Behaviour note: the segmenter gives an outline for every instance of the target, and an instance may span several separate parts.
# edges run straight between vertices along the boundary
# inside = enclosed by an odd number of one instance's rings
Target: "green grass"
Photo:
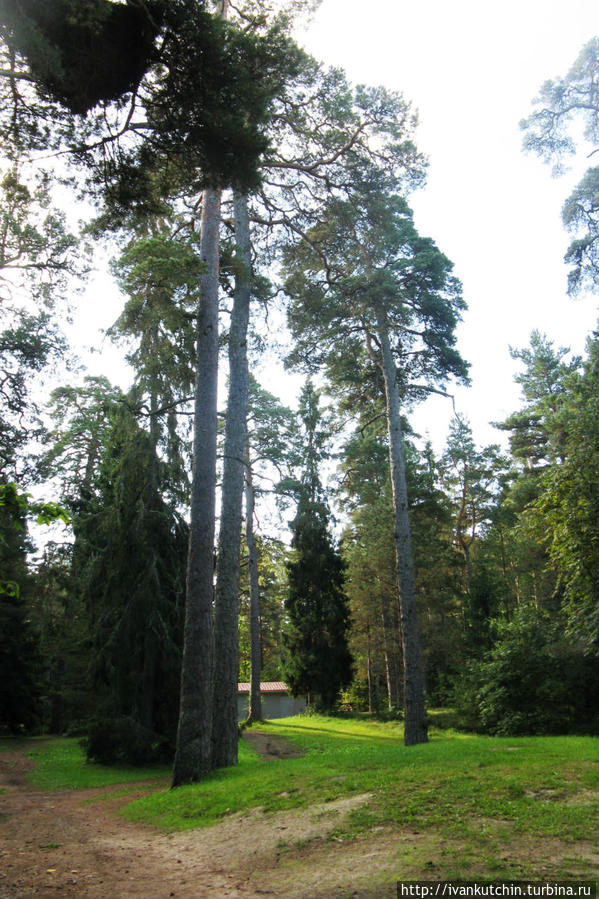
[[[373,792],[373,799],[352,814],[350,829],[356,833],[387,824],[420,832],[430,830],[446,838],[467,838],[475,831],[480,833],[482,821],[523,835],[552,836],[571,841],[599,839],[599,739],[587,737],[491,738],[437,730],[427,745],[404,748],[401,724],[315,717],[271,721],[261,729],[289,738],[307,752],[303,757],[278,761],[261,760],[242,742],[238,767],[217,772],[200,784],[157,793],[131,803],[124,812],[130,819],[150,822],[169,831],[209,825],[227,814],[261,806],[266,812],[333,800],[345,794]]]
[[[41,739],[25,753],[35,766],[28,776],[30,783],[40,790],[75,789],[101,787],[118,784],[170,777],[171,769],[167,766],[140,768],[124,766],[106,766],[88,763],[77,738],[58,738],[54,739]]]
[[[270,812],[324,803],[320,814],[328,820],[326,803],[348,795],[371,794],[350,815],[337,819],[336,826],[325,838],[315,839],[316,847],[383,837],[392,848],[391,868],[372,870],[373,881],[406,878],[465,879],[487,877],[513,879],[565,879],[596,875],[595,856],[587,850],[599,844],[599,739],[590,737],[490,738],[433,728],[429,744],[404,748],[402,724],[312,716],[272,721],[258,729],[289,739],[306,751],[302,757],[282,760],[263,760],[242,740],[238,766],[213,773],[201,783],[173,790],[159,789],[124,806],[121,813],[131,820],[149,823],[167,831],[209,826],[231,814],[261,809],[267,822]],[[129,797],[132,782],[170,776],[170,768],[150,769],[115,768],[87,764],[76,739],[45,739],[21,741],[36,766],[29,779],[39,789],[121,786],[96,798]],[[286,865],[302,865],[302,853],[311,853],[310,844],[298,843],[287,829],[279,851]]]

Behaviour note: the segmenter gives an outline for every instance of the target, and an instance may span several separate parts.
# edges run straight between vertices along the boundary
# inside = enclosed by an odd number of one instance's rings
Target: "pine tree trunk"
[[[247,459],[246,490],[246,541],[248,549],[249,563],[250,598],[250,653],[251,667],[250,700],[248,717],[246,723],[250,724],[262,720],[261,694],[260,688],[261,678],[260,604],[258,568],[258,556],[253,527],[254,507],[255,502],[248,446]]]
[[[400,408],[400,396],[397,382],[396,369],[386,328],[383,322],[378,335],[381,348],[381,360],[385,386],[387,410],[394,513],[394,532],[397,558],[403,647],[405,731],[404,736],[405,746],[427,742],[427,723],[424,696],[424,675],[415,597],[414,571],[408,510],[408,501]]]
[[[225,432],[221,517],[218,547],[214,626],[213,712],[212,736],[213,767],[237,765],[238,753],[237,692],[238,674],[238,639],[240,553],[245,467],[248,397],[248,369],[247,346],[251,290],[251,255],[247,198],[239,195],[235,200],[235,230],[237,247],[241,264],[237,271],[229,338],[229,388]]]
[[[220,190],[206,189],[203,198],[200,253],[206,269],[201,278],[201,296],[198,317],[196,385],[195,389],[193,467],[191,494],[191,515],[188,552],[184,641],[182,667],[180,711],[172,786],[197,781],[209,771],[212,763],[211,730],[212,609],[213,589],[216,470],[218,347],[219,232],[220,220]]]
[[[371,655],[370,634],[368,630],[367,657],[367,672],[368,694],[368,710],[371,714],[374,710],[373,689],[373,683],[372,666]]]

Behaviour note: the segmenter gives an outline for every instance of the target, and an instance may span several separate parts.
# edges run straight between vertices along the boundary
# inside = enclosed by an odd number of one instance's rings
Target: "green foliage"
[[[26,562],[27,536],[26,528],[27,498],[13,483],[0,483],[0,728],[16,733],[23,729],[29,730],[37,726],[40,720],[40,685],[39,681],[40,659],[37,636],[28,618],[26,602],[26,595],[30,580]]]
[[[70,519],[65,509],[56,502],[31,501],[31,495],[23,492],[15,483],[0,481],[0,512],[2,523],[0,527],[0,593],[18,597],[20,591],[19,581],[8,577],[5,572],[20,570],[23,578],[28,577],[25,562],[26,536],[26,526],[27,518],[34,518],[37,524],[49,524],[59,520],[67,524]]]
[[[599,410],[597,399],[599,384],[599,342],[595,334],[588,346],[588,357],[579,376],[572,378],[558,418],[560,430],[561,464],[551,466],[543,478],[539,498],[530,511],[530,516],[543,537],[551,561],[557,574],[559,587],[563,593],[563,602],[569,621],[570,631],[585,643],[589,652],[596,654],[599,643],[599,456]]]
[[[27,610],[23,597],[5,592],[0,595],[0,731],[7,730],[13,734],[37,729],[41,723],[41,696],[42,688],[38,678],[42,663],[37,636],[31,627],[27,617]]]
[[[23,457],[28,443],[39,435],[42,430],[38,416],[39,411],[33,389],[35,379],[44,368],[64,351],[64,343],[48,313],[44,312],[34,315],[23,312],[16,312],[5,317],[6,327],[0,330],[0,369],[2,376],[2,394],[3,406],[0,416],[0,465],[5,475],[15,477],[19,466],[22,478],[24,470],[30,476],[29,466]],[[22,463],[17,467],[17,458]]]
[[[31,73],[44,91],[73,112],[83,114],[102,101],[117,100],[137,87],[155,57],[154,41],[165,2],[123,4],[100,0],[54,0],[51,4],[38,0],[6,0],[3,4],[3,24],[7,25],[6,38],[12,48],[27,59]]]
[[[135,236],[112,267],[120,287],[127,297],[122,313],[108,332],[111,337],[127,346],[127,360],[135,370],[135,401],[138,408],[148,418],[151,441],[164,457],[166,463],[160,466],[161,483],[174,502],[186,503],[189,490],[185,440],[179,425],[178,412],[191,399],[195,377],[195,324],[199,299],[199,282],[205,266],[200,257],[196,240],[172,236],[166,228],[155,225],[150,236]]]
[[[123,765],[140,766],[162,762],[167,763],[172,762],[174,751],[173,741],[152,731],[133,718],[124,716],[117,718],[103,718],[94,720],[89,726],[85,737],[81,742],[88,760],[104,765]]]
[[[299,461],[297,417],[292,410],[281,404],[280,400],[268,391],[263,389],[250,373],[249,384],[248,435],[250,459],[255,493],[258,495],[274,489],[279,505],[285,505],[289,496],[293,494],[297,487],[297,480],[291,476]]]
[[[284,604],[287,593],[287,572],[285,564],[288,552],[282,541],[257,535],[260,605],[261,681],[283,681],[282,664],[282,640],[281,633],[284,614]],[[239,657],[240,672],[239,677],[242,682],[250,682],[249,605],[248,567],[242,559],[240,594],[240,613],[239,628],[240,634]]]
[[[452,264],[438,249],[431,239],[421,237],[414,226],[413,215],[405,200],[395,192],[396,184],[385,189],[377,182],[378,171],[373,173],[371,182],[356,184],[347,198],[330,200],[306,242],[286,250],[284,258],[287,275],[285,289],[292,299],[288,319],[296,344],[289,361],[304,364],[310,371],[321,365],[333,376],[345,370],[339,363],[340,356],[365,358],[356,347],[365,341],[376,352],[378,335],[384,320],[389,331],[401,396],[405,401],[422,399],[433,385],[443,385],[451,376],[464,380],[468,368],[455,348],[455,329],[464,306],[459,282],[452,273]]]
[[[406,446],[406,459],[417,598],[423,643],[424,663],[426,667],[427,695],[431,704],[446,703],[453,695],[452,684],[463,663],[465,653],[463,564],[455,548],[450,494],[442,489],[441,462],[436,460],[430,446],[425,447],[424,453],[418,451],[409,442]]]
[[[49,307],[56,306],[58,298],[64,295],[71,276],[83,277],[87,270],[85,254],[75,235],[67,231],[65,213],[53,207],[47,176],[42,175],[36,183],[29,171],[24,179],[22,167],[14,163],[4,174],[0,182],[0,207],[2,239],[0,243],[0,299],[4,304],[24,289],[37,301]]]
[[[377,708],[371,708],[372,704],[368,681],[354,675],[352,682],[341,694],[341,700],[338,714],[344,712],[357,713],[371,711],[379,712]],[[356,654],[354,650],[353,640],[351,646],[354,659],[356,659]],[[352,623],[354,618],[352,614]]]
[[[34,573],[35,584],[28,603],[32,624],[39,637],[42,683],[42,731],[54,734],[80,734],[92,715],[95,702],[90,686],[89,670],[90,648],[89,618],[72,570],[72,545],[49,542],[45,547],[42,558]]]
[[[504,496],[501,514],[497,519],[505,543],[506,536],[517,555],[520,590],[526,582],[530,598],[553,610],[562,605],[567,615],[570,633],[585,644],[589,652],[595,653],[599,622],[596,585],[598,565],[596,556],[598,509],[595,497],[599,470],[597,466],[597,336],[589,340],[586,361],[575,357],[566,362],[567,348],[556,348],[535,331],[529,349],[514,352],[515,357],[525,362],[527,369],[518,377],[527,403],[523,410],[510,416],[501,427],[511,430],[510,444],[519,466]]]
[[[350,684],[352,673],[352,661],[347,642],[349,614],[344,587],[344,562],[334,547],[328,531],[329,513],[323,499],[318,466],[324,455],[324,434],[321,428],[322,414],[319,409],[318,394],[309,381],[303,389],[300,401],[300,412],[304,427],[304,436],[302,453],[303,469],[296,517],[293,523],[292,556],[287,565],[289,591],[285,607],[286,619],[283,636],[285,650],[284,675],[293,695],[306,695],[309,702],[318,702],[325,711],[334,708],[341,688]]]
[[[536,110],[520,124],[527,131],[524,143],[525,148],[538,154],[547,162],[553,162],[555,175],[564,172],[563,158],[577,151],[577,143],[572,135],[574,121],[582,122],[584,139],[596,150],[599,139],[599,105],[597,97],[596,82],[599,65],[599,38],[595,37],[584,46],[567,76],[545,81],[535,102]],[[587,288],[596,290],[599,283],[599,224],[597,196],[599,181],[599,169],[591,166],[565,203],[562,216],[566,228],[576,235],[566,252],[565,259],[571,266],[568,278],[569,293],[575,294]]]
[[[160,57],[161,68],[148,110],[148,119],[155,132],[150,149],[155,158],[162,156],[185,159],[185,166],[192,165],[203,183],[213,186],[230,186],[246,190],[258,186],[257,161],[269,145],[266,130],[274,97],[282,90],[286,78],[297,70],[302,56],[297,48],[277,27],[260,36],[252,32],[235,28],[218,16],[210,15],[188,0],[170,3],[166,20],[173,36],[164,43]]]
[[[58,480],[61,499],[66,506],[75,512],[79,512],[89,499],[101,460],[101,452],[107,438],[116,409],[126,402],[120,389],[113,387],[106,377],[86,376],[80,386],[75,387],[68,385],[55,388],[50,395],[48,410],[54,422],[54,426],[44,437],[44,443],[49,447],[37,462],[38,473],[41,478],[54,478]]]
[[[176,728],[180,669],[183,582],[187,545],[187,529],[177,514],[161,497],[156,476],[157,459],[148,434],[141,430],[125,405],[113,410],[92,489],[75,522],[74,570],[89,616],[92,642],[91,667],[97,714],[110,719],[130,718],[162,737],[173,740]]]
[[[2,410],[0,414],[0,468],[5,478],[19,479],[20,484],[26,484],[31,477],[27,448],[43,432],[36,398],[35,382],[41,372],[59,359],[65,350],[65,342],[50,311],[64,298],[67,287],[73,287],[72,277],[85,273],[85,254],[78,247],[75,237],[67,231],[63,214],[53,209],[47,182],[42,176],[37,184],[33,178],[25,179],[19,166],[15,164],[5,170],[0,181],[0,361]]]
[[[27,552],[30,548],[27,537],[27,520],[32,517],[40,524],[48,524],[57,520],[68,521],[68,515],[62,507],[55,503],[35,502],[14,483],[0,481],[0,728],[7,728],[11,731],[31,730],[40,726],[42,720],[43,666],[40,637],[31,619],[31,607],[35,593],[33,577],[27,566]]]
[[[597,732],[599,698],[596,690],[598,617],[596,544],[598,514],[596,494],[597,393],[596,338],[589,342],[588,359],[568,358],[567,348],[556,348],[537,331],[532,333],[530,347],[511,353],[526,366],[516,379],[522,388],[524,405],[500,426],[509,431],[513,465],[509,477],[495,466],[499,489],[487,514],[487,521],[474,547],[466,620],[469,674],[457,682],[457,697],[465,720],[490,733],[542,733]]]
[[[387,444],[383,419],[372,415],[374,409],[364,403],[361,422],[346,444],[343,455],[343,505],[350,515],[350,524],[344,531],[341,550],[346,566],[346,588],[351,612],[350,647],[355,661],[353,691],[344,691],[343,701],[355,708],[363,708],[380,714],[384,708],[401,706],[401,638],[399,630],[396,561],[393,533],[393,515]],[[363,696],[363,684],[367,692]]]
[[[304,695],[325,709],[333,709],[341,689],[351,681],[352,661],[347,645],[346,634],[349,622],[349,613],[343,588],[344,578],[344,563],[334,548],[327,530],[327,517],[321,505],[301,498],[293,528],[292,547],[294,554],[288,565],[289,594],[286,603],[286,621],[283,637],[285,650],[284,675],[293,695]]]
[[[599,657],[585,655],[583,647],[565,636],[563,621],[541,613],[533,607],[525,606],[516,613],[511,621],[498,623],[494,645],[479,662],[472,665],[469,674],[458,687],[459,702],[468,723],[488,733],[503,735],[585,733],[599,733]]]
[[[531,333],[530,346],[522,349],[511,349],[512,358],[524,363],[524,370],[515,376],[515,380],[521,387],[525,406],[498,426],[510,432],[510,448],[515,459],[526,467],[529,472],[536,473],[549,463],[563,457],[563,408],[572,380],[580,365],[580,358],[567,359],[570,350],[564,347],[556,347],[542,334],[536,330]]]
[[[13,153],[32,148],[65,146],[88,171],[88,190],[105,201],[104,227],[118,228],[133,217],[164,213],[163,197],[180,191],[196,193],[206,187],[233,187],[248,191],[260,183],[259,162],[269,143],[267,134],[274,99],[303,64],[303,52],[285,35],[285,20],[268,27],[263,19],[253,28],[229,23],[217,12],[209,13],[203,0],[143,0],[139,3],[117,3],[110,0],[58,0],[52,4],[31,0],[22,3],[6,0],[0,25],[7,58],[0,84],[4,88],[6,109],[1,128]],[[20,73],[15,81],[7,75],[16,60]],[[140,122],[132,111],[140,110]]]

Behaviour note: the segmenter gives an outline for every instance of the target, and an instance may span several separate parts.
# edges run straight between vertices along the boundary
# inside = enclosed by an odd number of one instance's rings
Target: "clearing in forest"
[[[65,896],[98,897],[277,897],[393,897],[398,879],[598,879],[599,875],[599,740],[590,737],[490,738],[437,730],[427,745],[404,748],[400,725],[315,717],[276,720],[254,730],[241,745],[239,766],[215,773],[201,784],[170,791],[167,770],[127,771],[86,764],[75,740],[4,741],[0,750],[1,834],[0,897]]]

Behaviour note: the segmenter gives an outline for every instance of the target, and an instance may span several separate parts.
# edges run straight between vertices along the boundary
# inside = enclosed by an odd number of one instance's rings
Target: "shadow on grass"
[[[376,732],[366,733],[344,729],[336,731],[331,728],[316,724],[305,724],[297,725],[285,723],[290,719],[274,719],[263,722],[265,731],[281,728],[290,736],[305,734],[309,736],[320,734],[328,739],[337,740],[349,739],[364,742],[396,743],[403,746],[403,725],[396,725],[399,731],[387,734]],[[348,719],[338,719],[340,723]],[[331,721],[337,721],[337,719],[331,719]]]

